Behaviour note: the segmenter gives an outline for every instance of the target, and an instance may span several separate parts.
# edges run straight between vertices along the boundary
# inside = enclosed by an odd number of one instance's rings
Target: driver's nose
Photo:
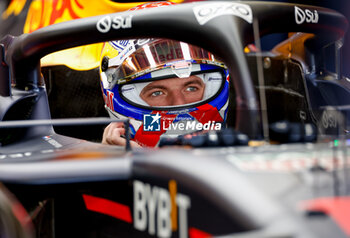
[[[171,95],[172,99],[171,101],[173,106],[182,105],[186,104],[185,98],[181,91],[179,90],[174,91]]]

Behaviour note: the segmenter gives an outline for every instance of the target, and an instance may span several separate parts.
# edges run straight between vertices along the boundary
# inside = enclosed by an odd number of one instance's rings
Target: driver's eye
[[[163,92],[161,91],[154,91],[156,92],[152,92],[151,95],[151,96],[155,97],[158,96],[163,95]]]
[[[186,91],[191,92],[197,91],[198,89],[198,88],[194,86],[190,86],[186,88]]]

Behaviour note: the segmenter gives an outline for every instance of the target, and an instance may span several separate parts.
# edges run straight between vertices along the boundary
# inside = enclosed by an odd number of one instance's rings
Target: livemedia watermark
[[[143,117],[143,132],[164,132],[168,131],[170,132],[191,131],[201,131],[203,130],[208,131],[213,130],[218,131],[222,129],[222,123],[211,120],[204,123],[202,123],[190,117],[177,117],[176,120],[172,117],[163,117],[158,113],[156,114],[145,114]]]

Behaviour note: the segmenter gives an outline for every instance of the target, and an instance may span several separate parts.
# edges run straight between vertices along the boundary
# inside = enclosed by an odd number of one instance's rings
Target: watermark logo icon
[[[143,129],[144,131],[148,131],[153,132],[162,130],[161,129],[161,117],[158,112],[157,114],[145,114],[143,117]]]

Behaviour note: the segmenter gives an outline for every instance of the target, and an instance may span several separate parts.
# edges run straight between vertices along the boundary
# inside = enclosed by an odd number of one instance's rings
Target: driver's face
[[[141,92],[140,96],[148,105],[153,106],[169,106],[182,105],[197,102],[202,100],[205,87],[205,85],[201,79],[195,75],[185,78],[171,78],[162,80],[154,81],[146,86]]]

